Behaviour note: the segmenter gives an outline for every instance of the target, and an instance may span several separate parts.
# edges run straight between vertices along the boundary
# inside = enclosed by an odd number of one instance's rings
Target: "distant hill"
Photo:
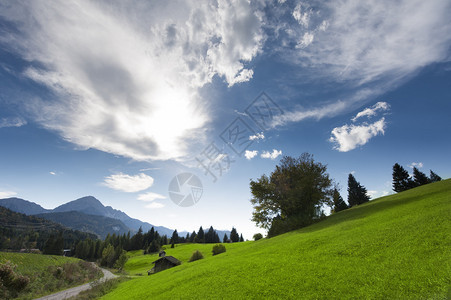
[[[45,213],[51,211],[46,209],[45,209],[41,206],[33,202],[32,202],[18,198],[8,198],[4,199],[0,199],[0,206],[5,207],[15,212],[22,213],[28,215],[32,215]]]
[[[104,217],[119,220],[123,225],[114,225],[112,221],[108,221],[111,230],[107,233],[114,233],[131,231],[132,234],[138,231],[141,226],[145,233],[153,227],[161,235],[172,236],[173,229],[161,226],[157,226],[130,217],[125,213],[110,206],[104,206],[99,200],[92,196],[86,196],[59,206],[52,210],[46,209],[35,203],[18,198],[14,198],[0,199],[0,205],[13,211],[23,213],[27,215],[40,215],[44,218],[44,214],[50,213],[79,212],[84,214]],[[60,216],[54,215],[47,218],[58,219],[62,222],[59,222],[74,229],[85,230],[82,228],[90,228],[87,232],[94,232],[100,236],[104,236],[108,226],[101,227],[96,231],[90,229],[96,229],[87,224],[83,227],[81,223],[76,220],[63,220]],[[79,215],[66,215],[66,217],[82,217]],[[78,223],[81,227],[73,227]],[[116,230],[118,226],[120,230]],[[93,220],[93,223],[98,222]]]
[[[110,233],[123,234],[127,234],[130,230],[122,221],[115,219],[101,216],[91,215],[84,213],[76,211],[69,211],[67,212],[54,212],[35,215],[37,217],[49,220],[54,222],[59,223],[69,228],[74,229],[80,230],[86,232],[92,233],[103,239]]]
[[[95,239],[96,235],[66,228],[60,224],[34,216],[28,216],[24,214],[15,212],[0,205],[0,249],[11,249],[16,250],[24,248],[37,248],[42,249],[46,240],[52,235],[57,235],[63,231],[64,247],[71,247],[74,242],[75,241],[88,238]]]
[[[70,228],[93,233],[103,238],[109,233],[123,234],[129,231],[133,234],[137,232],[141,226],[143,232],[147,232],[153,227],[161,235],[166,235],[170,238],[174,230],[166,227],[153,225],[130,217],[125,213],[110,206],[104,206],[99,200],[92,196],[87,196],[69,202],[59,206],[54,209],[46,209],[35,203],[18,198],[0,199],[0,205],[13,211],[23,213],[27,215],[38,215],[43,218],[57,222]],[[230,237],[230,231],[225,230],[216,230],[221,241],[225,233]],[[184,237],[189,232],[183,231],[178,231],[179,236]],[[203,229],[208,230],[209,226]],[[104,219],[97,217],[103,217]]]

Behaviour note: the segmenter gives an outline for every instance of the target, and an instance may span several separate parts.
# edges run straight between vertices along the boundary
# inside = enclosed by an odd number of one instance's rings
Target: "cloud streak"
[[[259,156],[262,158],[274,160],[275,159],[279,156],[282,155],[282,151],[280,150],[273,149],[273,151],[271,152],[267,151],[263,151],[263,153]]]

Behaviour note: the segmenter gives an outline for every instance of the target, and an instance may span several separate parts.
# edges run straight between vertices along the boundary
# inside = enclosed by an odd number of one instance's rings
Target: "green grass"
[[[16,271],[23,275],[31,274],[38,272],[44,272],[50,266],[60,266],[67,263],[74,262],[78,262],[80,259],[70,257],[66,257],[53,255],[46,255],[26,253],[18,253],[0,252],[0,264],[5,262],[9,260],[17,266]]]
[[[26,288],[17,295],[19,299],[33,299],[92,281],[101,277],[102,273],[90,263],[75,258],[51,255],[47,255],[26,253],[14,253],[0,252],[0,264],[9,261],[17,266],[15,273],[28,277],[30,281]]]
[[[121,284],[101,299],[201,299],[242,298],[334,299],[446,299],[451,285],[451,179],[375,200],[363,205],[336,214],[317,224],[273,238],[227,246],[227,252],[217,256],[211,257],[211,245],[183,245],[167,251],[168,255],[172,255],[182,260],[182,265],[150,276],[139,277]],[[125,267],[132,272],[141,272],[151,268],[152,256],[134,256]],[[196,248],[204,253],[205,259],[189,263],[185,262]]]

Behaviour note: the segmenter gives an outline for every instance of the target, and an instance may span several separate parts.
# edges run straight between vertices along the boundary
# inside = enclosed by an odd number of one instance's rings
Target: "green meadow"
[[[81,261],[76,258],[59,256],[53,255],[46,255],[26,253],[18,253],[0,252],[0,264],[9,261],[18,266],[17,267],[16,271],[23,275],[31,274],[38,272],[44,272],[48,267],[59,266],[63,265],[67,263],[76,262]]]
[[[269,239],[235,244],[226,244],[227,252],[216,256],[211,255],[212,245],[199,244],[179,245],[173,249],[166,249],[168,255],[172,255],[181,260],[181,265],[147,277],[146,271],[152,267],[151,262],[158,258],[154,255],[142,255],[138,252],[132,253],[124,269],[131,274],[144,274],[121,284],[101,299],[202,299],[241,298],[334,299],[446,299],[449,294],[451,281],[451,180],[446,180],[377,199],[368,203],[335,214],[323,221],[308,227]],[[202,252],[206,258],[193,262],[187,262],[196,248]]]

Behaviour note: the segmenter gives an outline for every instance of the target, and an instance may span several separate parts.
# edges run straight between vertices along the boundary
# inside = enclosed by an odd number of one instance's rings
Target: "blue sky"
[[[283,155],[297,156],[305,152],[313,153],[315,159],[328,165],[329,174],[341,187],[341,194],[346,199],[347,176],[351,171],[374,198],[391,193],[391,168],[396,161],[409,170],[415,165],[428,175],[430,168],[445,179],[451,176],[449,156],[451,152],[451,40],[451,1],[332,1],[186,1],[126,3],[122,1],[0,1],[0,198],[17,196],[51,208],[86,195],[93,195],[103,202],[151,224],[192,231],[203,225],[225,230],[234,226],[248,238],[260,230],[251,221],[249,181],[270,173]],[[202,181],[203,195],[195,205],[181,208],[171,201],[167,186],[175,176],[186,171],[195,175]],[[265,114],[264,105],[270,105],[265,118],[258,121],[257,108]],[[210,166],[208,174],[199,162]]]

